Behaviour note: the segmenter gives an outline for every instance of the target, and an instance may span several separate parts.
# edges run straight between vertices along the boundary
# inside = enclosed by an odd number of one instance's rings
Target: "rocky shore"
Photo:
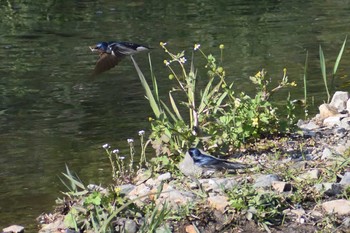
[[[297,132],[289,135],[271,139],[261,139],[241,154],[234,160],[252,165],[249,169],[239,170],[234,174],[228,174],[224,172],[217,172],[211,174],[194,164],[188,153],[178,167],[182,175],[169,173],[155,174],[145,170],[140,170],[132,182],[118,186],[121,194],[134,202],[137,207],[144,208],[152,201],[161,209],[165,204],[171,211],[181,210],[192,210],[182,219],[168,219],[154,232],[185,232],[189,233],[200,232],[307,232],[350,232],[350,107],[349,92],[336,92],[330,104],[324,104],[319,107],[320,113],[310,120],[299,120]],[[236,211],[232,190],[242,191],[252,192],[256,195],[278,195],[285,198],[286,207],[280,213],[283,217],[283,222],[264,226],[251,221],[256,209],[249,209],[243,213]],[[64,213],[56,212],[52,214],[44,214],[38,218],[41,228],[39,232],[43,233],[56,232],[76,232],[65,226]],[[147,220],[145,216],[136,216],[128,218],[117,218],[115,224],[116,232],[124,232],[135,233],[139,231],[140,223]],[[89,185],[90,192],[97,189],[108,193],[108,189],[94,185]],[[19,230],[3,229],[3,232],[24,232]],[[236,197],[247,195],[243,192]],[[298,202],[295,198],[301,198]]]

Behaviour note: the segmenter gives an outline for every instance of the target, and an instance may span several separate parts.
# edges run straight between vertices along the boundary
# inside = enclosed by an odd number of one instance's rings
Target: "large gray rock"
[[[341,91],[337,91],[333,96],[331,101],[329,105],[335,108],[340,112],[346,109],[347,102],[349,98],[349,93],[347,92]]]

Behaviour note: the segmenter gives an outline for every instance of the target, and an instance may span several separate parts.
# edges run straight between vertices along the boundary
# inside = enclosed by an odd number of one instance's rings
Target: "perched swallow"
[[[230,169],[228,170],[237,169],[242,169],[247,168],[247,165],[239,163],[227,161],[227,160],[216,158],[210,155],[203,154],[199,149],[195,148],[190,148],[188,152],[190,156],[191,156],[193,160],[195,165],[202,167],[218,169],[218,170],[225,169]]]
[[[142,51],[147,51],[151,48],[145,46],[133,43],[127,42],[116,42],[113,41],[109,42],[100,42],[94,46],[89,47],[92,52],[98,52],[100,57],[97,62],[94,69],[94,75],[97,75],[106,71],[112,68],[118,64],[125,56],[129,56],[133,55]]]

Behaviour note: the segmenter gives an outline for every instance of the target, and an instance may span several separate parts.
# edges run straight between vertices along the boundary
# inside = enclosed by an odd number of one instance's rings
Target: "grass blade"
[[[149,102],[154,114],[155,114],[156,118],[160,118],[159,117],[161,113],[161,110],[160,110],[158,105],[148,84],[143,74],[133,57],[134,56],[130,56],[133,62],[135,68],[140,79],[141,83],[145,90],[147,98],[149,101]]]
[[[334,66],[333,73],[333,75],[335,75],[337,71],[342,55],[343,54],[347,39],[347,35],[346,38],[345,38],[342,46],[340,50]]]
[[[326,67],[324,55],[321,45],[320,44],[319,48],[320,64],[322,75],[325,87],[327,94],[327,103],[329,103],[330,99],[330,94],[328,88],[326,73]]]
[[[178,120],[175,115],[171,112],[167,105],[161,100],[161,104],[162,104],[165,111],[166,112],[168,113],[171,118],[172,118],[174,122],[178,121]]]
[[[149,62],[151,74],[152,83],[153,87],[154,97],[156,98],[157,102],[158,104],[159,102],[159,97],[158,88],[157,81],[155,75],[153,71],[153,69],[150,53],[148,53]]]
[[[169,96],[172,107],[174,111],[174,112],[179,120],[183,121],[183,119],[180,113],[174,100],[171,94],[171,92],[169,92]]]
[[[306,56],[304,68],[303,80],[304,84],[304,95],[305,107],[307,104],[307,77],[308,61],[308,52],[307,50]]]

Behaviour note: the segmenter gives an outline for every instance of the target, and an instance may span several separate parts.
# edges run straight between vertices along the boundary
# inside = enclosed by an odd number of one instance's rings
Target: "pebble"
[[[270,174],[266,175],[261,175],[257,178],[253,187],[258,188],[264,188],[271,187],[273,182],[275,181],[279,181],[279,178],[277,174]]]

